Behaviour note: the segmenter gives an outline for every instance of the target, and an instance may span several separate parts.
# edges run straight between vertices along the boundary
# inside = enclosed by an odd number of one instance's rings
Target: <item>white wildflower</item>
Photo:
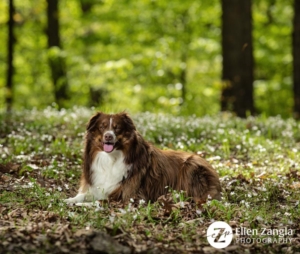
[[[73,212],[68,212],[68,216],[70,217],[74,217],[75,215],[75,213]]]
[[[119,211],[123,214],[126,214],[126,211],[124,209],[120,208],[119,207]]]
[[[113,223],[115,219],[115,216],[109,216],[109,219],[111,223]]]
[[[256,220],[262,222],[263,220],[264,219],[260,216],[256,216]]]

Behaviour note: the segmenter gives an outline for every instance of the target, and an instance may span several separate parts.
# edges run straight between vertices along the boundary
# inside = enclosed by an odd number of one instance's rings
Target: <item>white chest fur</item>
[[[122,152],[118,150],[116,150],[111,153],[101,152],[97,153],[91,167],[92,173],[92,184],[90,187],[89,192],[93,195],[95,199],[107,199],[108,195],[114,191],[118,187],[120,182],[122,181],[123,177],[127,177],[127,173],[129,168],[129,166],[124,163],[124,156]]]

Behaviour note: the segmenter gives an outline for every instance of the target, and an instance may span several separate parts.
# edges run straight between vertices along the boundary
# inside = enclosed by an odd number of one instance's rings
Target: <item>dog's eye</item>
[[[120,127],[116,126],[115,125],[114,130],[115,132],[119,132],[120,131]]]
[[[104,129],[104,126],[100,126],[99,129],[101,131],[105,130]]]

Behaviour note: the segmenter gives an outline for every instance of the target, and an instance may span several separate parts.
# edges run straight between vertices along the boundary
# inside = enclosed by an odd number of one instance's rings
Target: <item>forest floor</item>
[[[93,113],[89,110],[81,108],[59,111],[49,108],[42,111],[28,111],[16,112],[10,115],[0,114],[0,253],[217,253],[300,253],[300,124],[292,119],[283,120],[279,117],[265,118],[264,117],[241,119],[226,114],[210,117],[178,117],[145,113],[133,116],[139,131],[150,141],[159,147],[189,151],[207,159],[219,173],[223,190],[223,199],[219,201],[209,200],[199,208],[179,193],[170,190],[169,194],[151,205],[139,200],[125,205],[118,203],[103,204],[96,203],[83,206],[68,206],[62,200],[76,194],[81,171],[85,124]],[[230,245],[224,249],[215,249],[207,242],[207,229],[215,221],[226,221],[233,229],[233,239]]]

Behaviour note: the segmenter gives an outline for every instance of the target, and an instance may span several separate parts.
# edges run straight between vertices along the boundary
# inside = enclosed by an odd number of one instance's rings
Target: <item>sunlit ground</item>
[[[95,248],[91,240],[98,230],[106,232],[123,245],[136,252],[153,251],[176,253],[199,251],[207,253],[215,251],[206,240],[206,230],[213,221],[226,221],[236,231],[242,227],[252,229],[291,229],[293,233],[287,237],[292,238],[292,243],[275,241],[279,236],[270,236],[271,242],[240,243],[235,236],[228,249],[234,253],[246,250],[250,253],[284,252],[292,253],[300,249],[299,227],[300,223],[299,197],[300,193],[300,124],[292,119],[283,120],[279,117],[267,118],[262,117],[242,119],[236,118],[229,114],[221,114],[210,117],[175,117],[171,115],[140,113],[132,116],[139,130],[146,139],[163,149],[185,150],[203,157],[210,162],[220,175],[223,192],[223,201],[209,200],[201,206],[196,206],[185,197],[171,190],[169,195],[152,204],[148,204],[140,200],[124,205],[116,203],[80,207],[64,205],[62,199],[76,195],[81,169],[85,130],[85,125],[93,113],[90,109],[80,108],[58,111],[52,108],[48,108],[42,111],[24,111],[16,112],[8,116],[0,115],[0,191],[0,253],[6,253],[10,251],[14,253],[35,252],[39,250],[61,252],[71,251],[75,253],[86,252]]]

